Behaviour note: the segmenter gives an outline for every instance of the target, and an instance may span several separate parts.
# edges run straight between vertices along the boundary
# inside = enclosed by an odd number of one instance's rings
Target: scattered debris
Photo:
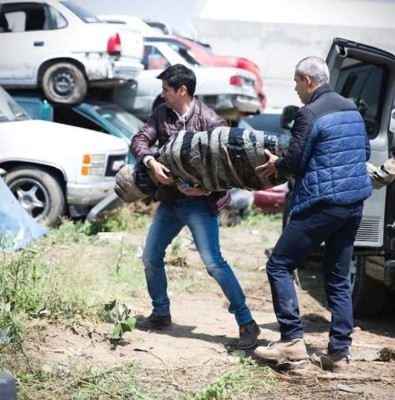
[[[140,351],[147,352],[155,347],[151,344],[146,342],[145,343],[141,343],[134,346],[134,350],[136,351]]]
[[[360,361],[383,361],[387,362],[392,360],[390,359],[395,359],[395,350],[388,347],[384,347],[380,349],[365,350],[354,353],[353,352],[352,358],[353,360]]]
[[[339,391],[342,391],[350,393],[359,394],[363,394],[364,392],[364,390],[363,389],[353,388],[346,385],[340,384],[338,384],[337,387]]]

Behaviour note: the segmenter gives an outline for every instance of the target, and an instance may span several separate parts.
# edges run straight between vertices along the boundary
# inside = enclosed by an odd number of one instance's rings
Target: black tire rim
[[[50,199],[49,194],[44,185],[34,179],[26,178],[21,179],[9,183],[9,187],[14,195],[20,203],[23,209],[27,211],[36,221],[42,220],[49,213],[50,205]]]
[[[62,70],[64,71],[59,71],[52,75],[51,80],[53,91],[58,95],[63,97],[66,96],[70,95],[73,91],[76,83],[74,78],[72,74],[71,74],[66,70]]]

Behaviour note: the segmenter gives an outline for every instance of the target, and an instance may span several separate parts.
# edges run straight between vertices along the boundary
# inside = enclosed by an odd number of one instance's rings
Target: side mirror
[[[299,107],[291,105],[284,107],[280,120],[282,129],[283,128],[289,130],[292,128],[295,118],[297,112],[299,108]]]

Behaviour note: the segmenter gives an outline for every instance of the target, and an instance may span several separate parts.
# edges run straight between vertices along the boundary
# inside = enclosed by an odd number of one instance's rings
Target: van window
[[[382,109],[381,101],[384,97],[384,90],[386,82],[386,71],[384,66],[367,63],[348,58],[344,62],[341,69],[338,80],[335,87],[335,91],[345,97],[353,100],[356,104],[365,122],[369,138],[370,140],[378,134]]]

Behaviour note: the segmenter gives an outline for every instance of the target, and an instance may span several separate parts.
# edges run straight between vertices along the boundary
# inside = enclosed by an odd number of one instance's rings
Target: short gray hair
[[[328,67],[326,63],[322,58],[315,56],[311,56],[305,58],[298,62],[295,69],[295,74],[302,78],[309,76],[313,81],[319,85],[325,84],[329,83],[329,71]]]

